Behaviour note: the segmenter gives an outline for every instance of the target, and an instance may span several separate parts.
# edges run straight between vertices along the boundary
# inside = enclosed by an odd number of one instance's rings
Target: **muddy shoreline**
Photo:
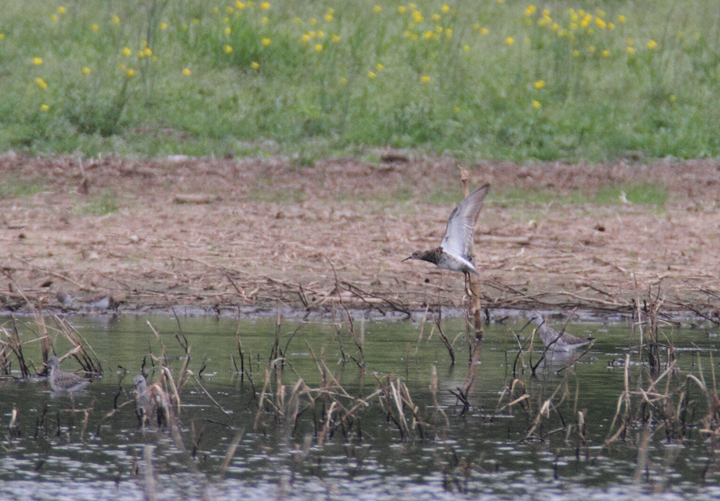
[[[720,321],[720,162],[709,160],[641,165],[620,161],[611,165],[464,163],[454,159],[397,152],[386,162],[378,151],[378,162],[328,158],[311,167],[297,167],[287,158],[247,159],[198,159],[179,157],[160,159],[29,157],[11,153],[0,156],[1,191],[0,204],[0,311],[28,312],[37,305],[46,311],[82,314],[171,312],[171,307],[191,308],[192,314],[271,314],[279,309],[324,312],[342,308],[371,310],[378,315],[405,315],[441,305],[461,312],[465,306],[463,278],[421,262],[401,263],[412,251],[437,246],[451,209],[460,198],[459,169],[469,168],[471,186],[490,181],[493,189],[476,228],[476,263],[482,274],[482,303],[489,310],[571,310],[627,315],[658,302],[666,314]],[[647,182],[667,190],[668,198],[662,206],[625,203],[576,203],[567,200],[581,196],[590,201],[598,190],[611,186],[631,186]]]

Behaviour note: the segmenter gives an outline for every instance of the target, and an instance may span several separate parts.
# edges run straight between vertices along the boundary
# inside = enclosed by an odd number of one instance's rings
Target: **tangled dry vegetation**
[[[719,322],[720,286],[720,165],[709,160],[674,163],[596,165],[480,163],[471,165],[446,157],[411,156],[396,152],[378,152],[376,162],[328,158],[311,167],[297,167],[289,158],[216,159],[179,157],[149,160],[108,157],[81,161],[74,157],[33,158],[11,153],[0,156],[0,260],[0,305],[7,311],[25,307],[27,301],[52,308],[145,310],[185,305],[213,311],[250,311],[279,305],[315,309],[341,302],[349,306],[406,312],[437,304],[464,306],[462,278],[424,263],[401,263],[412,251],[438,245],[450,211],[461,197],[459,169],[470,169],[470,183],[491,182],[493,189],[476,229],[476,261],[482,272],[483,307],[581,307],[604,311],[631,311],[649,297],[662,298],[664,311],[683,311]],[[592,203],[597,192],[608,187],[630,187],[643,184],[668,190],[665,204]]]

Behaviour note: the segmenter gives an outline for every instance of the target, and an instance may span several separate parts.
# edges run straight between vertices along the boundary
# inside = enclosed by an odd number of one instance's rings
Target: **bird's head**
[[[421,257],[420,257],[422,253],[421,251],[415,251],[408,257],[402,260],[402,262],[404,262],[408,260],[417,259],[421,259]]]
[[[534,322],[537,326],[542,326],[545,322],[545,321],[542,315],[538,312],[532,312],[528,317],[529,319],[527,323],[523,326],[521,330],[522,330],[528,326],[529,324]]]

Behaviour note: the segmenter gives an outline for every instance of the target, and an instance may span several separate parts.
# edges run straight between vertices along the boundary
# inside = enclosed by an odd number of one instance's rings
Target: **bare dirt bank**
[[[190,304],[212,311],[286,306],[310,309],[343,304],[391,310],[418,310],[432,304],[464,305],[463,278],[421,262],[400,262],[413,251],[438,245],[450,211],[460,198],[459,167],[470,168],[472,184],[491,182],[493,193],[481,214],[476,233],[476,261],[483,275],[483,305],[489,307],[552,308],[576,306],[607,311],[630,311],[634,302],[660,296],[665,309],[700,314],[717,321],[720,302],[720,165],[717,161],[661,162],[650,165],[573,165],[557,164],[517,165],[490,162],[463,166],[453,159],[397,156],[375,164],[346,159],[326,159],[311,167],[294,167],[288,159],[142,159],[108,158],[79,161],[74,157],[38,158],[7,154],[0,157],[0,309],[26,308],[24,296],[49,308],[80,310],[109,307],[129,311]],[[525,194],[550,191],[560,197],[580,194],[589,198],[603,186],[648,183],[668,189],[669,199],[661,209],[654,205],[533,202],[518,200]],[[112,301],[90,303],[108,295]]]

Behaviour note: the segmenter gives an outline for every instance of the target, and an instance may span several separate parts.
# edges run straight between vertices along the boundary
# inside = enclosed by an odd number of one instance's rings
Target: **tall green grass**
[[[357,151],[359,145],[416,147],[476,158],[603,161],[638,150],[648,157],[706,157],[720,154],[720,11],[715,0],[591,1],[582,3],[559,0],[537,5],[511,0],[400,3],[388,1],[366,2],[208,2],[201,0],[158,0],[35,2],[4,0],[0,15],[0,149],[22,149],[31,152],[78,152],[90,155],[109,150],[129,155],[287,153],[304,165],[320,154]]]

